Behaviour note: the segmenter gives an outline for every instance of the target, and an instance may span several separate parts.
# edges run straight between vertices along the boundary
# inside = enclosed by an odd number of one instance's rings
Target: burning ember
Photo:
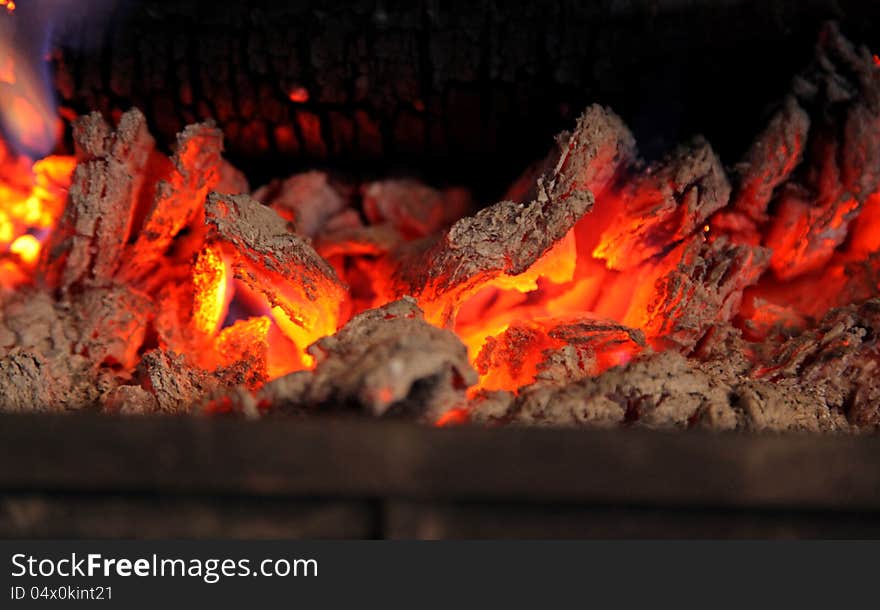
[[[171,159],[159,152],[140,112],[131,110],[113,128],[95,113],[74,123],[75,157],[49,156],[35,163],[0,147],[0,406],[6,410],[95,408],[110,412],[141,413],[190,411],[301,414],[355,407],[374,415],[406,414],[443,425],[468,422],[834,431],[872,427],[880,423],[880,385],[876,380],[880,325],[880,70],[869,51],[855,48],[832,27],[823,32],[815,63],[802,75],[743,159],[729,174],[707,141],[698,137],[650,165],[641,160],[628,127],[609,109],[589,107],[546,160],[515,183],[505,201],[479,209],[463,189],[437,190],[408,179],[349,185],[318,171],[299,174],[254,190],[222,157],[222,134],[210,123],[192,125],[180,134]],[[306,102],[308,91],[292,89],[290,100]]]

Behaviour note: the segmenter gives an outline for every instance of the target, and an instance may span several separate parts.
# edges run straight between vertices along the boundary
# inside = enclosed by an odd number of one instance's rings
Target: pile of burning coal
[[[210,122],[192,125],[179,134],[172,157],[159,152],[140,111],[128,111],[112,126],[97,113],[74,121],[75,155],[32,159],[33,143],[55,130],[44,104],[3,102],[4,120],[18,125],[0,148],[0,409],[93,410],[129,413],[223,412],[305,415],[355,409],[377,416],[406,416],[443,424],[463,422],[771,430],[856,431],[880,424],[880,385],[874,372],[880,360],[880,67],[867,49],[854,47],[831,25],[820,38],[814,61],[801,75],[739,164],[728,172],[707,141],[697,137],[654,163],[644,163],[625,124],[610,109],[590,106],[544,160],[524,173],[501,203],[479,207],[465,189],[439,190],[405,179],[357,183],[321,172],[300,173],[251,191],[246,178],[222,158],[222,134]],[[0,81],[13,88],[22,71],[0,65]],[[29,101],[35,94],[19,87],[5,93]]]

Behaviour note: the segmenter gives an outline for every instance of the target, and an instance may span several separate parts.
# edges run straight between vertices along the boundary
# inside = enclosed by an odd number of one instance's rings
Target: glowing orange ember
[[[7,153],[0,142],[0,258],[5,251],[15,256],[19,266],[33,267],[39,257],[43,235],[55,225],[63,210],[75,163],[74,157],[64,156],[51,156],[31,164],[24,158]],[[14,273],[0,274],[0,287],[19,284],[31,278],[18,268]]]
[[[302,368],[306,369],[314,367],[314,358],[305,352],[305,348],[319,339],[332,334],[336,332],[336,321],[334,316],[330,315],[328,311],[324,316],[317,316],[309,321],[292,319],[281,306],[275,306],[271,308],[271,316],[282,332],[300,351],[298,358],[298,366],[289,370],[296,370]]]
[[[13,13],[16,8],[16,4],[14,0],[0,0],[0,8],[5,8],[8,13]]]
[[[206,247],[198,256],[194,265],[193,275],[194,293],[193,323],[198,330],[207,335],[213,335],[219,328],[224,318],[228,304],[227,294],[228,288],[228,269],[221,253],[216,248]]]
[[[15,239],[10,246],[9,251],[18,255],[22,261],[28,264],[33,264],[38,258],[41,245],[39,241],[33,236],[29,234],[25,234]]]
[[[456,368],[456,400],[498,390],[521,394],[528,384],[578,382],[655,350],[675,349],[688,358],[703,347],[715,326],[749,342],[775,333],[792,336],[823,315],[841,298],[847,304],[875,295],[880,283],[880,194],[876,184],[847,178],[863,168],[840,167],[848,157],[835,149],[816,184],[781,184],[796,169],[799,181],[808,140],[804,134],[774,139],[759,150],[772,160],[735,184],[705,141],[683,156],[648,165],[617,150],[596,153],[587,169],[577,170],[575,135],[558,161],[559,183],[540,179],[534,207],[513,201],[510,215],[492,216],[476,237],[467,233],[469,220],[413,236],[354,207],[315,223],[333,224],[335,233],[295,235],[296,220],[308,216],[308,201],[287,216],[247,195],[230,194],[222,153],[222,134],[211,124],[191,126],[180,136],[172,159],[158,152],[141,116],[141,129],[117,130],[93,121],[91,140],[76,140],[82,166],[71,156],[48,156],[36,162],[12,152],[0,141],[0,290],[32,282],[62,296],[115,285],[148,302],[138,344],[178,354],[215,376],[230,375],[230,387],[250,387],[292,372],[325,367],[335,339],[321,342],[357,314],[412,294],[429,323],[457,334],[479,379],[475,385]],[[50,138],[47,102],[39,97],[33,77],[0,44],[0,108],[17,129],[15,143],[37,150]],[[54,283],[46,268],[66,257],[83,267],[74,284]],[[105,278],[88,266],[102,240],[113,247]],[[410,259],[430,268],[421,285],[399,277]],[[400,398],[384,378],[370,390],[382,405]],[[300,108],[297,133],[321,131],[318,117]],[[452,408],[436,422],[440,427],[468,422],[467,408]],[[854,165],[877,163],[880,147],[855,153]],[[310,92],[297,85],[286,93],[292,103],[306,104]],[[452,341],[461,359],[465,351],[450,333],[428,328]],[[7,12],[16,10],[13,0],[0,0]],[[862,55],[863,68],[876,75],[869,59]],[[601,130],[585,130],[589,137],[602,137]],[[507,239],[510,249],[493,249]],[[563,208],[563,221],[551,216]]]
[[[436,426],[441,427],[447,427],[465,424],[468,422],[469,418],[467,410],[463,408],[455,408],[448,411],[436,421]]]
[[[610,320],[644,332],[648,345],[663,349],[662,337],[669,332],[671,320],[655,315],[657,287],[682,263],[694,259],[694,244],[711,244],[725,228],[704,222],[669,230],[674,241],[658,251],[639,249],[640,244],[621,245],[622,237],[652,228],[653,219],[645,218],[639,206],[656,199],[657,193],[643,193],[628,205],[615,190],[596,200],[594,208],[521,274],[496,276],[474,285],[455,303],[447,294],[426,293],[419,303],[431,323],[452,328],[467,347],[469,358],[479,373],[479,382],[468,390],[471,397],[484,390],[517,390],[537,380],[549,355],[568,355],[581,376],[594,376],[608,368],[628,363],[643,347],[617,339],[588,345],[571,344],[564,334],[565,324],[575,321]],[[180,251],[167,259],[168,278],[176,278],[173,266],[189,270],[167,299],[169,309],[186,302],[188,310],[176,324],[185,325],[188,316],[196,337],[188,337],[186,332],[161,331],[161,344],[175,350],[198,350],[191,358],[209,370],[232,366],[246,356],[263,359],[267,379],[315,366],[315,359],[306,349],[319,339],[334,334],[342,323],[365,307],[382,305],[396,297],[379,291],[340,318],[338,296],[317,291],[305,308],[288,277],[275,276],[255,261],[231,260],[234,252],[207,239],[197,228],[204,220],[204,184],[196,192],[197,204],[185,206],[169,205],[167,218],[152,210],[142,221],[142,238],[132,238],[131,256],[146,256],[141,240],[150,236],[155,250],[172,247],[173,236],[190,226],[190,233],[173,247]],[[0,255],[0,286],[12,286],[28,280],[40,258],[42,235],[52,230],[62,214],[75,165],[74,157],[48,157],[32,164],[0,148]],[[787,264],[804,258],[800,268],[818,273],[827,260],[811,260],[801,254],[804,236],[821,220],[829,235],[849,235],[847,255],[839,254],[821,271],[829,285],[845,281],[844,265],[877,250],[880,221],[880,194],[875,195],[859,210],[853,205],[843,205],[821,218],[807,202],[783,202],[779,214],[784,230],[767,230],[766,240],[777,242],[771,266],[782,276]],[[807,306],[788,304],[790,283],[775,291],[760,283],[746,294],[741,311],[745,335],[759,338],[780,322],[796,327],[804,321],[797,312]],[[179,150],[180,166],[168,181],[175,182],[174,192],[186,192],[184,167],[198,157],[192,142]],[[455,408],[436,421],[440,427],[468,422],[467,409]],[[262,274],[272,283],[271,297],[240,280]],[[383,273],[379,263],[363,258],[356,272],[371,277]],[[236,322],[224,328],[233,297],[242,314]],[[685,296],[671,291],[665,306],[673,312]],[[391,390],[380,388],[378,399],[390,400]],[[170,227],[159,243],[153,236]]]
[[[271,325],[270,319],[266,315],[245,320],[239,320],[231,326],[223,329],[217,336],[214,343],[214,350],[218,358],[217,365],[229,365],[234,363],[244,354],[264,352],[269,350],[268,335]]]

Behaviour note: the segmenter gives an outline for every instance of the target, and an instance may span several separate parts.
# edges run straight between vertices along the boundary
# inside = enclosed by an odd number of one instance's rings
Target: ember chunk
[[[76,342],[73,347],[75,352],[88,356],[91,361],[97,365],[119,366],[125,370],[131,370],[137,363],[137,354],[144,341],[147,326],[153,315],[154,307],[152,300],[148,297],[124,286],[90,289],[72,297],[69,318],[76,333]]]
[[[46,356],[65,355],[72,353],[72,345],[75,339],[73,330],[64,315],[63,308],[58,305],[49,292],[34,288],[20,290],[3,302],[0,308],[0,355],[4,355],[10,351],[17,349],[33,352]]]
[[[115,386],[112,376],[96,372],[90,361],[82,356],[47,356],[31,351],[15,350],[0,359],[0,411],[11,412],[49,411],[60,412],[70,410],[80,410],[95,407],[103,393]]]
[[[849,430],[849,426],[841,412],[829,407],[823,399],[821,390],[813,386],[781,386],[762,380],[745,380],[732,383],[693,364],[675,352],[666,352],[642,357],[625,366],[611,369],[597,377],[562,385],[537,383],[524,390],[517,398],[501,391],[478,394],[470,403],[470,417],[473,422],[486,424],[507,423],[523,425],[608,427],[626,424],[660,429],[697,427],[720,430],[829,432]]]
[[[548,334],[552,339],[563,343],[562,347],[545,354],[545,360],[539,365],[536,379],[540,381],[567,382],[576,380],[586,375],[595,376],[612,366],[624,364],[648,348],[643,331],[630,328],[612,321],[585,318],[562,321],[549,329]]]
[[[208,242],[219,245],[230,260],[235,277],[266,298],[284,332],[299,346],[303,348],[315,340],[335,332],[341,306],[345,299],[345,290],[331,266],[300,238],[288,230],[284,221],[276,212],[246,195],[226,196],[211,192],[206,205],[206,221],[208,225]]]
[[[149,298],[123,286],[90,287],[63,300],[54,300],[49,293],[36,289],[20,293],[6,302],[0,310],[0,356],[8,349],[25,349],[49,358],[64,358],[75,354],[85,356],[96,367],[103,365],[117,366],[129,370],[137,364],[137,351],[143,343],[146,328],[153,314],[153,304]]]
[[[843,432],[849,428],[846,418],[842,412],[827,405],[817,388],[798,384],[776,384],[758,380],[745,382],[736,386],[736,408],[744,415],[742,428],[752,431],[763,431],[782,432],[789,431],[812,432]]]
[[[189,126],[177,136],[176,152],[172,158],[172,168],[168,176],[156,184],[154,197],[135,242],[126,253],[126,263],[120,270],[120,277],[129,281],[143,278],[162,266],[164,255],[175,237],[201,213],[207,193],[220,181],[222,133],[209,122]]]
[[[104,412],[125,415],[147,415],[160,412],[158,403],[155,396],[140,386],[128,385],[121,385],[107,393],[102,399],[102,408]]]
[[[599,374],[609,367],[627,361],[646,346],[644,335],[640,331],[631,329],[611,321],[587,318],[581,319],[549,320],[515,322],[499,335],[489,338],[474,363],[481,376],[481,388],[489,390],[521,387],[536,381],[568,382]]]
[[[154,140],[148,131],[144,117],[138,110],[132,110],[123,115],[117,129],[113,132],[97,112],[77,120],[74,130],[79,164],[74,172],[69,201],[58,228],[51,238],[41,268],[49,282],[66,290],[76,283],[100,284],[108,281],[119,267],[123,250],[130,233],[134,208],[144,177],[143,169],[154,146]]]
[[[796,81],[795,93],[814,118],[810,132],[810,145],[805,154],[806,170],[802,179],[786,184],[764,243],[774,251],[770,266],[780,279],[789,279],[818,268],[826,263],[846,237],[849,224],[867,200],[880,186],[880,74],[866,49],[856,50],[832,24],[823,31],[817,50],[817,60],[810,70]]]
[[[832,257],[835,247],[845,239],[850,220],[856,216],[860,203],[848,193],[835,195],[818,202],[809,191],[794,185],[787,185],[780,196],[780,201],[773,221],[765,238],[765,244],[772,250],[771,267],[778,278],[786,280],[821,267]]]
[[[794,384],[814,388],[828,407],[847,413],[851,422],[861,426],[877,426],[880,421],[877,398],[880,393],[880,385],[877,381],[877,372],[880,361],[880,300],[875,298],[860,304],[832,310],[817,327],[792,338],[781,345],[769,343],[763,347],[763,365],[756,368],[755,376],[788,387]]]
[[[598,106],[591,106],[580,119],[573,134],[565,134],[559,139],[560,157],[554,169],[538,179],[536,199],[526,205],[503,201],[457,222],[430,248],[421,244],[402,256],[396,268],[395,292],[415,295],[431,322],[444,324],[463,299],[502,275],[513,276],[523,273],[566,234],[583,215],[593,207],[594,191],[603,191],[634,158],[634,141],[629,131],[616,115]]]
[[[346,207],[346,202],[342,195],[330,184],[326,172],[311,171],[294,175],[282,181],[275,181],[255,191],[254,198],[268,205],[287,221],[292,223],[294,231],[301,236],[312,238],[316,236],[331,217],[343,211]]]
[[[604,259],[610,269],[627,270],[655,256],[662,254],[693,233],[703,229],[705,222],[712,213],[727,204],[730,193],[730,186],[720,161],[705,140],[698,138],[688,147],[682,147],[662,162],[652,166],[644,173],[630,181],[623,194],[623,209],[603,234],[599,244],[593,252],[593,256]]]
[[[695,345],[709,328],[718,323],[729,321],[738,310],[743,290],[748,286],[756,282],[766,268],[768,254],[763,248],[731,244],[722,238],[710,242],[694,242],[688,248],[683,260],[675,269],[658,280],[652,301],[648,307],[648,316],[644,327],[648,336],[657,338],[657,346],[687,351]]]
[[[773,116],[765,129],[755,140],[736,168],[736,173],[738,178],[731,206],[735,211],[743,214],[753,222],[760,223],[766,221],[767,208],[774,194],[775,189],[787,179],[801,160],[806,145],[810,121],[809,116],[792,95],[785,98],[784,106]]]
[[[269,317],[264,316],[238,321],[221,331],[215,341],[215,350],[221,359],[220,372],[225,379],[235,378],[236,384],[254,389],[267,380],[267,361],[269,345],[267,339],[270,323]]]
[[[221,375],[204,370],[196,366],[185,356],[171,351],[156,349],[145,353],[137,369],[137,375],[145,389],[155,397],[159,412],[168,413],[190,412],[212,397],[221,393],[225,390],[236,386],[238,379],[226,380]]]
[[[543,360],[544,352],[553,348],[554,344],[540,325],[523,322],[513,324],[499,335],[487,339],[474,363],[481,377],[481,387],[488,390],[509,388],[516,389],[534,381],[538,366]]]
[[[468,213],[473,205],[468,192],[463,189],[448,189],[441,192],[414,180],[386,180],[365,185],[363,189],[363,208],[368,221],[374,225],[387,223],[405,239],[412,239],[428,237],[445,228]]]
[[[380,308],[369,310],[356,316],[335,335],[322,339],[308,349],[317,364],[313,373],[296,373],[267,384],[261,395],[272,403],[290,406],[330,407],[336,405],[355,405],[376,416],[404,413],[416,414],[423,419],[433,421],[448,410],[464,403],[464,391],[478,379],[468,362],[466,349],[454,334],[426,323],[413,298],[406,297]]]
[[[508,411],[501,416],[514,424],[561,426],[566,425],[586,425],[603,427],[621,425],[627,421],[637,421],[639,425],[650,427],[687,427],[690,419],[701,409],[727,405],[728,386],[689,366],[686,360],[672,351],[639,359],[624,367],[613,368],[598,376],[563,385],[537,384],[526,389],[511,404]],[[489,421],[499,419],[497,401],[479,400],[473,408],[475,421],[487,419],[480,411],[490,410]]]

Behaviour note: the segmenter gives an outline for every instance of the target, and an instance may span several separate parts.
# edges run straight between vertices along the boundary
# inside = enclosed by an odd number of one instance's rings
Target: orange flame
[[[0,256],[4,251],[16,256],[19,267],[33,268],[40,254],[41,239],[38,235],[53,227],[62,213],[75,164],[74,157],[60,156],[47,157],[29,166],[26,159],[5,154],[0,142]],[[21,273],[22,268],[13,273],[9,272],[0,275],[0,286],[10,287],[27,280],[29,276]]]

